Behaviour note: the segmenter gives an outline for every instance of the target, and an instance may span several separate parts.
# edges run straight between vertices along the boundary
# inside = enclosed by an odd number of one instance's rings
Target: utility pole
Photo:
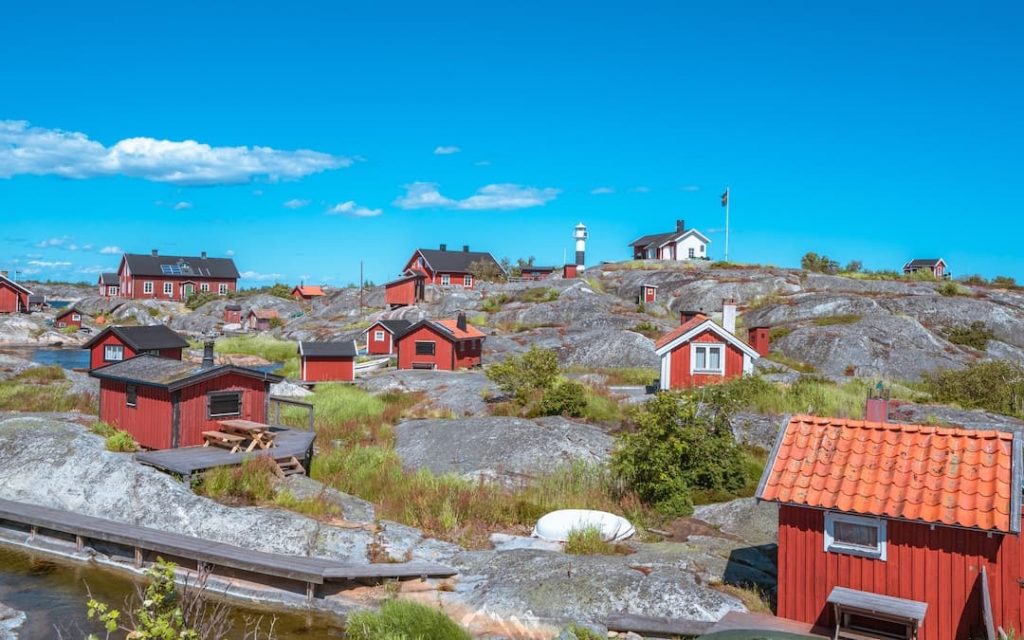
[[[725,245],[724,260],[728,262],[729,248],[729,217],[730,195],[730,187],[727,186],[725,191],[722,196],[722,204],[725,209]]]

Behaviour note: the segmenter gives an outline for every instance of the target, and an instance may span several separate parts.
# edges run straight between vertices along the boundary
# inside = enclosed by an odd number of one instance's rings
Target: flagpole
[[[728,262],[729,246],[729,215],[730,199],[730,188],[728,185],[725,192],[725,253],[724,260]]]

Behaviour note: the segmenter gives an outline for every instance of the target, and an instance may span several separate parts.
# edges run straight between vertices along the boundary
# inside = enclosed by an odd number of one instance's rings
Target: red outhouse
[[[241,304],[226,304],[223,311],[223,322],[226,324],[241,324]]]
[[[770,350],[770,341],[771,331],[770,327],[762,326],[748,328],[748,343],[759,355],[763,357],[768,355]]]
[[[80,329],[82,326],[82,313],[72,306],[57,314],[54,320],[54,327],[58,329],[73,327]]]
[[[638,301],[640,303],[647,304],[656,302],[657,296],[657,291],[658,287],[656,285],[648,284],[642,284]]]
[[[90,369],[129,359],[140,354],[150,354],[170,359],[182,360],[182,349],[189,347],[189,343],[177,333],[164,325],[155,325],[151,326],[111,326],[99,333],[82,347],[90,350]]]
[[[270,384],[283,380],[277,375],[233,365],[214,365],[211,345],[201,365],[144,354],[90,371],[90,375],[100,380],[99,416],[101,420],[129,433],[142,446],[149,449],[165,449],[204,444],[202,432],[219,430],[223,420],[240,419],[266,423]]]
[[[365,330],[364,334],[366,338],[367,354],[372,355],[390,355],[394,353],[394,337],[409,328],[412,324],[410,320],[394,319],[392,320],[379,320]]]
[[[566,264],[563,268],[563,275],[562,273],[564,279],[574,279],[578,277],[579,266],[573,264]]]
[[[453,320],[423,320],[412,325],[395,338],[395,349],[398,355],[398,369],[426,369],[451,370],[480,366],[482,362],[482,345],[486,335],[467,323],[464,314],[459,314],[458,318]]]
[[[357,354],[357,350],[354,341],[323,342],[304,341],[299,343],[298,352],[300,357],[301,379],[306,382],[343,381],[350,382],[354,380],[354,361]]]
[[[1024,551],[1021,547],[1021,439],[1011,432],[897,424],[796,415],[783,425],[757,490],[757,499],[778,503],[778,616],[839,630],[839,637],[913,637],[922,640],[951,640],[986,637],[985,618],[1004,630],[1024,628],[1024,593],[1020,581],[1024,573]],[[857,603],[873,603],[870,611]]]
[[[0,313],[26,313],[30,312],[29,296],[32,296],[31,291],[10,279],[6,271],[0,273]]]
[[[753,362],[760,356],[755,350],[709,318],[700,313],[684,314],[685,322],[656,341],[656,352],[661,360],[660,388],[664,390],[697,387],[738,377],[753,371]]]
[[[405,306],[410,306],[422,302],[425,298],[425,283],[426,277],[423,273],[413,272],[385,284],[385,301],[387,306],[392,309]]]

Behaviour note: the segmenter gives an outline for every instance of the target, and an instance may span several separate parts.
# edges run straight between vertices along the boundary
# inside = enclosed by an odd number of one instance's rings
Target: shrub
[[[64,335],[73,335],[79,331],[78,327],[71,325],[72,326],[67,326],[60,329],[59,332]]]
[[[108,438],[116,434],[118,431],[114,426],[102,421],[98,421],[89,425],[88,427],[91,432],[104,438]]]
[[[770,328],[770,340],[774,342],[789,335],[793,330],[791,327],[778,326]]]
[[[843,272],[848,273],[857,273],[861,272],[863,265],[861,261],[857,260],[849,261],[843,269]]]
[[[472,262],[468,265],[467,270],[477,281],[486,282],[496,282],[502,280],[507,276],[501,267],[492,260],[485,260],[481,259]]]
[[[998,275],[992,278],[991,283],[992,286],[1003,288],[1017,288],[1017,283],[1013,277]]]
[[[105,444],[108,451],[117,452],[134,452],[139,448],[131,435],[124,431],[117,430],[106,438]]]
[[[634,326],[633,331],[650,338],[656,338],[660,336],[662,332],[662,330],[654,324],[646,319]]]
[[[246,459],[241,465],[232,467],[216,467],[205,472],[197,489],[199,493],[219,501],[232,503],[251,504],[271,501],[274,497],[274,460],[264,457]]]
[[[925,385],[937,401],[944,402],[951,402],[966,408],[978,408],[1011,416],[1024,417],[1024,366],[1006,361],[985,361],[973,364],[962,370],[945,370],[925,375]]]
[[[843,314],[839,315],[816,318],[812,320],[813,324],[817,326],[828,326],[850,324],[858,323],[862,317],[860,315],[852,314]]]
[[[820,256],[813,252],[807,252],[801,259],[801,268],[806,271],[833,274],[838,273],[840,269],[838,263],[825,255]]]
[[[558,366],[557,357],[554,351],[532,347],[526,353],[519,355],[511,355],[503,362],[490,366],[486,371],[487,377],[503,391],[517,402],[524,405],[529,401],[531,394],[538,391],[543,392],[553,387],[558,375]]]
[[[947,281],[940,285],[936,290],[940,295],[949,297],[962,295],[966,295],[966,292],[963,287],[952,281]]]
[[[185,302],[185,306],[189,309],[193,311],[210,302],[224,297],[212,292],[207,291],[205,292],[201,291],[190,296]]]
[[[987,280],[982,276],[978,274],[972,274],[960,278],[961,282],[966,285],[977,286],[985,286],[989,284]]]
[[[575,623],[574,623],[567,626],[563,631],[563,633],[568,632],[568,638],[575,640],[605,640],[605,636],[598,633],[588,628]],[[559,639],[564,636],[558,635]]]
[[[985,321],[973,321],[969,326],[949,327],[942,331],[943,336],[950,342],[956,344],[966,346],[981,351],[985,351],[989,340],[993,338],[993,333],[984,322]]]
[[[612,555],[615,551],[615,545],[604,540],[600,527],[591,525],[569,531],[564,547],[564,553],[572,555]]]
[[[487,297],[482,300],[479,307],[481,311],[488,313],[494,313],[501,310],[502,306],[507,303],[510,299],[508,295],[504,293],[501,293],[496,295]]]
[[[444,612],[419,603],[403,600],[392,599],[384,602],[379,611],[358,611],[348,616],[346,627],[346,637],[352,640],[471,640],[471,635],[451,619]]]
[[[579,417],[583,416],[588,404],[586,389],[584,385],[576,381],[568,380],[560,383],[545,392],[540,405],[540,412],[544,415],[560,415],[568,417]]]
[[[540,303],[553,301],[559,299],[559,294],[557,290],[549,287],[534,287],[523,290],[515,296],[517,300],[524,302]]]

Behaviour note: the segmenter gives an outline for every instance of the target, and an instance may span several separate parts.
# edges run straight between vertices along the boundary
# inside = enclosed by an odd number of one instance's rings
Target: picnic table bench
[[[275,435],[270,429],[269,425],[253,421],[241,419],[219,421],[220,432],[240,437],[249,442],[244,451],[250,452],[257,448],[262,449],[270,449],[274,444]]]
[[[227,433],[220,431],[204,431],[202,434],[204,441],[203,447],[214,446],[229,449],[232,454],[239,451],[246,438],[242,436]]]

